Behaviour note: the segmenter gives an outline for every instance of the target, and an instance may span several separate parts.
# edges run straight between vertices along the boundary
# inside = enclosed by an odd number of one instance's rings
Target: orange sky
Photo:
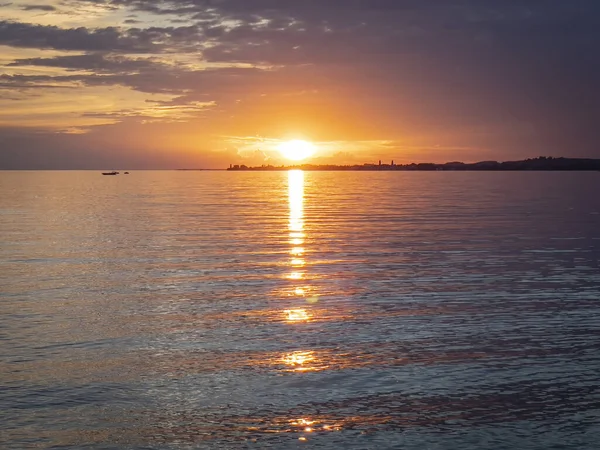
[[[398,162],[503,160],[539,156],[599,156],[598,132],[593,119],[600,108],[597,86],[599,34],[589,14],[599,11],[595,2],[582,1],[579,9],[553,1],[542,8],[534,1],[513,5],[500,1],[426,0],[405,8],[393,1],[307,1],[177,0],[152,2],[148,0],[20,0],[3,4],[0,25],[0,168],[167,168],[188,167],[221,168],[231,164],[283,164],[277,145],[288,139],[304,139],[315,143],[318,150],[310,162],[346,164],[393,160]],[[559,40],[554,36],[568,28]]]

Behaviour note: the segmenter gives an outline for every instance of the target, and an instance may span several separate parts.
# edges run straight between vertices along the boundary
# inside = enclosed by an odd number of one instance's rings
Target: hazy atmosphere
[[[34,0],[5,2],[0,4],[0,169],[223,168],[231,163],[255,165],[283,163],[277,146],[293,138],[314,142],[316,152],[309,162],[345,164],[394,159],[399,162],[508,160],[540,156],[600,157],[599,130],[595,119],[600,116],[600,4],[593,0],[558,1],[466,0],[183,0],[161,1],[139,0]]]

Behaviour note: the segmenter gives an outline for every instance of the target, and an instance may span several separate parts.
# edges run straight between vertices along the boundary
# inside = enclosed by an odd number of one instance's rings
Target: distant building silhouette
[[[228,170],[288,170],[292,168],[307,170],[375,170],[382,171],[386,170],[399,171],[453,171],[457,170],[464,171],[533,171],[546,170],[557,171],[600,171],[600,159],[571,158],[557,157],[542,157],[516,161],[499,162],[495,161],[483,161],[472,163],[466,163],[458,161],[449,162],[441,164],[437,163],[420,163],[396,164],[392,159],[391,164],[383,164],[379,159],[378,164],[368,163],[361,165],[350,165],[346,166],[334,165],[319,165],[305,164],[286,167],[282,165],[278,167],[271,166],[249,167],[245,165],[230,165]]]

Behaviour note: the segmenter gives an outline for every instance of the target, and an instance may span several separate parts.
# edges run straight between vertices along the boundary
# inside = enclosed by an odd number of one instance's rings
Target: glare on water
[[[0,448],[246,448],[293,448],[298,445],[320,448],[489,449],[597,449],[600,403],[600,303],[600,197],[588,193],[600,191],[600,179],[593,173],[543,173],[177,172],[134,172],[126,177],[103,177],[91,172],[0,172],[0,382]]]

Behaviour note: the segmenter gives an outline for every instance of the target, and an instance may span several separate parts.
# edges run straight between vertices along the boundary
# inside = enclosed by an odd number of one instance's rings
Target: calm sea
[[[600,433],[600,173],[297,172],[252,173],[163,171],[106,177],[97,172],[0,172],[0,449],[46,448],[149,449],[233,448],[426,449],[599,449]]]

